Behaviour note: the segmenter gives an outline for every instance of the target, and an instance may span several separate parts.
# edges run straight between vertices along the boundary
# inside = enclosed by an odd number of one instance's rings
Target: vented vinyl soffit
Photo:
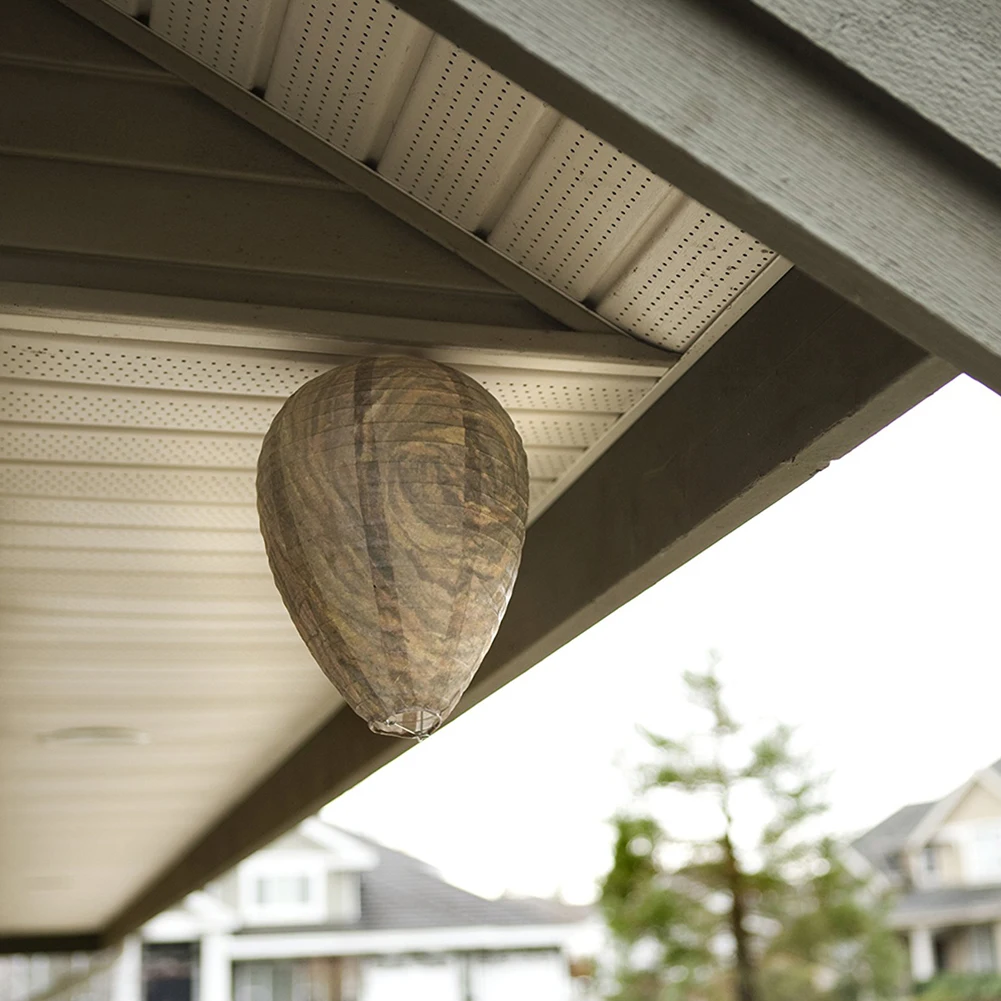
[[[276,115],[308,132],[315,144],[298,148],[335,174],[344,164],[355,168],[343,180],[366,187],[366,193],[414,222],[413,212],[400,210],[400,194],[424,211],[416,219],[428,233],[578,330],[611,327],[677,353],[686,350],[749,286],[771,284],[788,266],[768,248],[384,0],[62,0],[110,30],[231,106],[266,129]],[[332,156],[315,156],[316,138]]]

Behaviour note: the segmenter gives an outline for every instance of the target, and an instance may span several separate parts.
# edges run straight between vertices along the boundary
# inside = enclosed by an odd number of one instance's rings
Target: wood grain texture
[[[523,445],[507,413],[481,386],[453,369],[424,359],[383,356],[343,366],[307,383],[282,407],[264,440],[258,470],[258,502],[262,531],[276,583],[296,627],[321,668],[349,704],[375,731],[406,736],[431,732],[450,714],[489,648],[508,603],[524,541],[528,504],[528,470]]]

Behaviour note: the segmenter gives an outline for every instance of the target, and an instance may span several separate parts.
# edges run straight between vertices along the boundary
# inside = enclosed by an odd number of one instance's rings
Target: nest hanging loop
[[[285,403],[265,437],[258,467],[258,504],[262,533],[275,581],[295,626],[319,665],[350,706],[378,733],[423,739],[447,718],[484,657],[504,615],[520,559],[528,507],[528,467],[520,437],[500,404],[473,380],[446,366],[419,358],[375,358],[345,365],[308,382]]]

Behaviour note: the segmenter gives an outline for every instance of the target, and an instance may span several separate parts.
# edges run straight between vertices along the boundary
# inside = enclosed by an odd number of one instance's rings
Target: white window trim
[[[974,884],[982,884],[1001,883],[1001,818],[980,820],[970,823],[967,829],[967,836],[964,847],[964,869],[969,881]],[[998,857],[994,870],[986,873],[979,867],[977,852],[977,842],[986,836],[991,836],[997,843]]]
[[[325,859],[316,857],[315,853],[288,853],[270,852],[264,857],[253,857],[240,865],[238,875],[241,916],[247,925],[268,925],[322,923],[328,919],[327,881],[328,867]],[[307,901],[299,903],[260,903],[257,898],[258,881],[265,878],[306,876],[307,882]]]

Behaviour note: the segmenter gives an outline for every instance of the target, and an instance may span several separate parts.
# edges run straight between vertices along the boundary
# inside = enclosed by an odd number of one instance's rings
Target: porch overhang
[[[963,370],[1001,389],[1001,291],[996,280],[1001,213],[997,165],[838,58],[827,52],[824,74],[787,26],[742,0],[715,7],[679,0],[641,0],[617,10],[596,0],[405,0],[435,74],[433,28],[468,52],[455,55],[496,102],[523,91],[520,150],[505,161],[516,181],[478,190],[477,173],[422,152],[454,197],[403,166],[390,173],[389,97],[367,115],[381,156],[364,159],[333,123],[327,138],[268,96],[260,65],[225,72],[149,27],[151,0],[59,0],[102,28],[80,43],[76,18],[45,0],[23,6],[25,19],[55,12],[56,43],[28,30],[0,61],[37,113],[0,118],[0,167],[13,210],[0,219],[0,330],[9,354],[0,548],[7,658],[9,771],[0,775],[0,811],[25,860],[71,850],[51,832],[55,791],[80,778],[42,758],[38,736],[87,709],[164,721],[163,787],[177,797],[179,823],[159,839],[137,826],[110,907],[89,911],[86,891],[72,899],[81,920],[60,919],[58,887],[41,904],[15,864],[0,867],[0,951],[66,951],[112,944],[405,751],[405,744],[374,736],[310,673],[268,582],[253,527],[252,465],[257,440],[277,402],[310,374],[362,353],[397,351],[433,356],[468,371],[499,396],[524,434],[534,475],[532,521],[509,613],[459,712],[465,711],[841,456]],[[59,809],[96,818],[76,846],[79,869],[113,864],[97,849],[148,777],[135,771],[119,787],[111,765],[106,782],[75,787]],[[201,711],[205,734],[225,716],[230,659],[259,654],[248,695],[231,712],[235,738],[217,735],[197,789],[184,775],[198,754],[177,737]],[[77,128],[62,127],[75,88],[129,108],[134,129],[109,129],[109,109],[76,98]],[[165,677],[187,666],[191,696],[163,706]],[[188,666],[169,625],[182,622],[198,636]],[[66,652],[90,645],[95,659],[82,673]],[[485,113],[483,132],[502,145],[508,133]],[[268,712],[271,743],[250,737]],[[144,124],[137,92],[161,113]],[[112,35],[160,65],[112,47]],[[91,700],[72,688],[90,670]],[[423,149],[416,116],[407,148]],[[184,0],[203,14],[214,0]]]

